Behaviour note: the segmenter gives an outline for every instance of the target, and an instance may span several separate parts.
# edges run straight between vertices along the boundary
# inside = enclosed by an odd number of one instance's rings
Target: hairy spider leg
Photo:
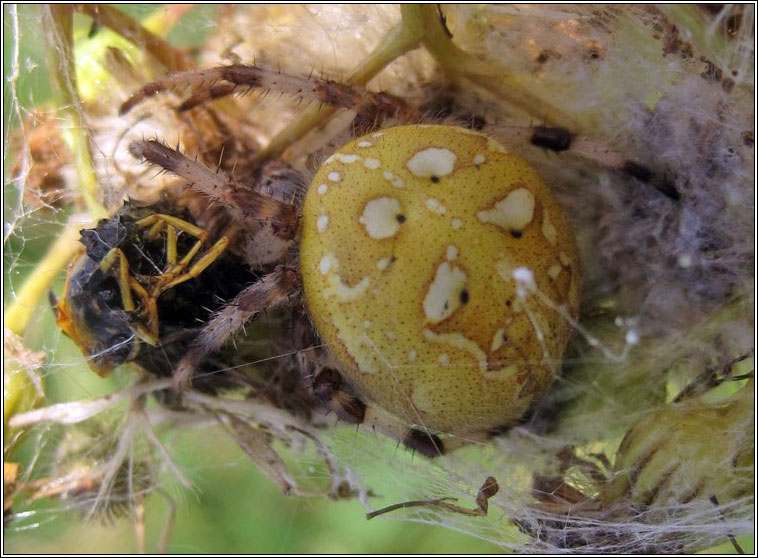
[[[224,308],[215,314],[203,328],[191,345],[187,353],[174,371],[174,386],[178,391],[190,386],[194,371],[200,362],[209,354],[221,348],[224,342],[232,336],[260,312],[277,307],[287,302],[299,289],[300,279],[296,269],[290,266],[280,265],[276,269],[242,291]]]
[[[340,420],[363,427],[375,432],[379,432],[402,442],[404,446],[427,457],[433,458],[473,443],[483,443],[490,437],[488,432],[476,432],[463,436],[440,436],[422,426],[408,426],[408,421],[399,420],[373,406],[367,404],[354,395],[337,370],[329,366],[320,366],[317,372],[313,375],[312,388],[314,395],[334,412]]]
[[[265,225],[271,225],[276,236],[286,243],[292,242],[296,234],[298,220],[296,207],[289,203],[261,193],[250,187],[233,181],[195,161],[190,160],[180,152],[154,140],[143,140],[130,143],[129,149],[133,156],[140,158],[188,181],[188,187],[203,194],[213,202],[217,202],[228,209],[233,218],[253,234]]]
[[[364,120],[380,123],[387,117],[396,117],[406,120],[412,118],[413,112],[403,99],[390,94],[370,92],[364,88],[322,78],[297,76],[251,65],[236,64],[227,66],[173,73],[160,80],[148,84],[135,92],[120,106],[120,114],[124,114],[148,98],[165,91],[172,91],[189,87],[195,92],[177,108],[181,111],[188,110],[208,101],[251,89],[273,90],[291,94],[299,98],[353,110]]]
[[[300,98],[356,112],[352,130],[358,135],[363,135],[379,127],[388,119],[396,119],[403,124],[421,120],[418,111],[408,105],[402,98],[386,93],[369,91],[363,87],[320,78],[291,75],[251,65],[235,64],[214,68],[173,73],[163,79],[148,84],[134,93],[120,108],[120,113],[124,114],[146,99],[162,92],[178,90],[188,87],[193,88],[194,93],[177,108],[183,112],[209,101],[251,89],[272,90],[288,93]],[[569,151],[620,172],[654,188],[674,201],[679,200],[680,194],[672,178],[636,161],[627,158],[604,145],[583,136],[578,136],[566,128],[546,126],[526,127],[496,126],[499,138],[508,143],[529,144],[555,152]]]
[[[677,202],[681,198],[673,177],[655,170],[636,161],[627,158],[607,145],[593,140],[586,136],[576,135],[566,128],[543,126],[528,127],[508,126],[494,126],[493,130],[504,143],[522,145],[526,144],[557,153],[567,151],[601,166],[617,171],[642,183],[651,186],[670,199]]]

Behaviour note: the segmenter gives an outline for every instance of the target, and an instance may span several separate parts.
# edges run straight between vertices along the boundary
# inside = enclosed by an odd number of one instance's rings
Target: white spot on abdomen
[[[486,161],[485,156],[482,154],[478,154],[474,156],[473,161],[475,165],[480,165]]]
[[[328,274],[332,266],[332,263],[335,258],[331,253],[323,256],[320,262],[319,266],[320,274],[324,275]]]
[[[551,245],[555,245],[557,242],[557,230],[550,220],[548,210],[544,208],[543,215],[542,232],[545,237]]]
[[[376,266],[379,271],[385,271],[389,266],[391,262],[392,261],[390,257],[385,257],[387,258],[382,258],[378,260]]]
[[[503,345],[505,337],[505,332],[503,328],[499,328],[496,332],[493,337],[491,345],[491,348],[490,352],[493,353],[499,349]]]
[[[556,264],[553,265],[548,268],[548,276],[553,280],[557,279],[562,269],[560,265]]]
[[[325,298],[335,297],[338,301],[348,302],[356,299],[365,293],[368,289],[370,282],[369,278],[365,277],[358,283],[352,287],[343,283],[339,273],[339,260],[331,253],[327,253],[322,258],[319,265],[319,270],[322,274],[327,276],[328,287],[323,290],[323,294]]]
[[[452,172],[457,158],[454,152],[447,149],[441,148],[428,148],[418,152],[411,157],[406,164],[411,173],[419,177],[430,177],[434,176],[438,178],[442,177]]]
[[[356,162],[360,157],[356,154],[347,154],[339,153],[335,155],[337,160],[343,163],[348,164]]]
[[[340,173],[336,171],[331,171],[333,172],[329,172],[327,176],[328,180],[335,182],[337,182],[341,181],[341,177]]]
[[[452,245],[448,245],[448,246],[446,250],[446,259],[450,261],[452,261],[456,259],[458,254],[458,250],[456,246]]]
[[[450,266],[446,261],[438,266],[435,277],[428,290],[423,303],[425,314],[429,322],[438,323],[450,316],[461,305],[460,294],[464,287],[467,279],[465,273],[459,268]]]
[[[528,224],[532,221],[534,209],[535,201],[533,194],[527,188],[519,188],[512,191],[504,198],[498,202],[490,209],[477,212],[477,216],[482,222],[496,225],[508,231],[520,231]]]
[[[479,369],[483,372],[487,371],[487,357],[485,353],[477,343],[458,332],[437,334],[428,329],[424,329],[421,334],[429,341],[437,344],[446,345],[469,353],[477,362]]]
[[[369,277],[364,277],[359,283],[352,287],[343,283],[337,272],[333,270],[328,276],[329,286],[323,291],[326,298],[333,296],[338,300],[344,302],[349,302],[355,300],[366,292],[370,283]]]
[[[378,159],[371,158],[367,158],[364,162],[364,166],[367,168],[372,169],[377,169],[380,167],[381,163]]]
[[[329,220],[327,215],[320,215],[318,218],[316,223],[317,229],[319,233],[323,233],[326,229],[328,225]]]
[[[319,195],[323,195],[327,193],[328,189],[328,188],[326,184],[322,184],[318,186],[317,191]]]
[[[397,217],[401,212],[401,207],[399,202],[396,198],[383,197],[371,200],[365,205],[364,209],[359,221],[365,228],[369,236],[374,239],[382,239],[392,237],[397,233],[400,224]]]
[[[432,198],[428,198],[425,203],[426,207],[432,212],[439,215],[443,215],[446,213],[446,209],[444,205],[436,199]]]
[[[399,188],[403,188],[405,184],[404,183],[403,179],[396,175],[392,172],[388,170],[383,170],[383,177],[387,180],[391,182],[395,187]]]

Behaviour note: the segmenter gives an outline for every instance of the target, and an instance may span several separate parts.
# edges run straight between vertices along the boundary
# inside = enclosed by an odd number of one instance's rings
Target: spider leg
[[[560,127],[539,126],[531,127],[500,126],[492,128],[505,143],[518,144],[528,144],[557,153],[568,151],[603,166],[620,172],[654,188],[674,201],[678,201],[680,196],[673,179],[665,174],[657,172],[645,165],[627,158],[608,147],[587,137],[574,134],[568,129]]]
[[[225,97],[233,94],[239,90],[239,86],[232,83],[221,83],[223,84],[214,85],[206,89],[201,90],[182,102],[178,108],[180,112],[186,111],[206,103],[212,100]]]
[[[476,498],[476,508],[470,509],[449,502],[458,500],[455,498],[447,497],[425,500],[417,500],[398,503],[367,513],[366,518],[371,519],[383,514],[397,510],[412,507],[428,507],[437,506],[451,512],[472,517],[487,516],[489,504],[489,499],[497,494],[499,490],[499,486],[496,479],[490,476],[486,479],[479,489]]]
[[[340,374],[333,368],[323,367],[313,377],[312,389],[316,398],[329,407],[339,418],[347,423],[366,426],[371,430],[380,432],[402,442],[406,447],[428,457],[434,457],[444,454],[447,449],[441,439],[433,433],[413,427],[409,429],[406,425],[367,405],[360,399],[351,393],[349,386],[345,385]]]
[[[191,87],[195,92],[178,107],[178,111],[186,111],[208,101],[249,89],[272,90],[291,94],[299,98],[322,103],[339,108],[354,110],[357,114],[356,120],[362,130],[378,126],[387,118],[397,117],[407,121],[413,119],[415,113],[401,98],[385,93],[373,93],[361,87],[322,78],[296,76],[251,65],[236,64],[215,68],[174,73],[162,79],[148,84],[134,93],[121,105],[120,114],[125,114],[146,99],[162,92]]]
[[[174,386],[178,391],[190,385],[194,370],[207,355],[221,348],[223,344],[249,321],[261,312],[284,304],[299,288],[300,281],[297,271],[292,267],[281,265],[274,270],[240,292],[230,304],[214,315],[201,331],[193,342],[185,356],[174,371]]]
[[[440,456],[460,447],[473,443],[485,441],[489,436],[486,432],[464,436],[440,436],[425,428],[418,426],[408,427],[407,421],[398,420],[374,407],[367,404],[353,394],[351,388],[346,385],[338,371],[328,366],[323,366],[313,375],[312,388],[315,397],[331,409],[342,420],[351,424],[361,425],[371,430],[380,432],[399,441],[409,449],[430,458]]]
[[[298,220],[296,207],[289,203],[261,193],[252,188],[233,181],[195,161],[190,160],[180,152],[154,140],[143,140],[131,143],[129,149],[133,156],[144,159],[189,182],[189,187],[204,194],[211,200],[227,208],[234,219],[250,231],[257,231],[264,224],[271,224],[274,234],[286,242],[291,242],[296,234]]]

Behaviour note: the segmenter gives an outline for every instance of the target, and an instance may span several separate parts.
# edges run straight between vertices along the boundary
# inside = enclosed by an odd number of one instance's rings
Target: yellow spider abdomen
[[[415,125],[389,128],[351,141],[328,158],[317,172],[307,192],[303,210],[300,262],[306,303],[319,334],[341,366],[341,372],[361,396],[409,422],[442,431],[459,433],[512,424],[553,381],[572,328],[565,315],[578,315],[580,274],[573,234],[558,203],[537,174],[525,161],[485,135],[457,127]]]

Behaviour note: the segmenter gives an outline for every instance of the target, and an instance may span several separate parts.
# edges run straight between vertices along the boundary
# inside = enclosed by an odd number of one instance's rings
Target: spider
[[[188,387],[199,364],[257,314],[285,304],[303,308],[300,347],[303,373],[310,381],[314,394],[344,420],[385,432],[425,455],[434,456],[516,422],[553,381],[579,309],[580,271],[572,233],[561,208],[533,169],[492,137],[448,121],[420,124],[422,111],[398,97],[324,79],[287,75],[250,65],[236,65],[179,73],[149,84],[133,94],[120,108],[123,115],[151,95],[189,86],[195,91],[178,109],[189,110],[208,100],[230,95],[245,87],[290,92],[356,113],[350,132],[358,136],[324,159],[311,179],[263,174],[254,185],[244,185],[206,167],[155,140],[134,141],[129,147],[131,154],[186,180],[191,188],[224,207],[247,236],[245,259],[251,268],[271,270],[210,319],[174,370],[177,389]],[[573,136],[564,129],[540,127],[532,131],[532,143],[567,150]],[[291,188],[292,181],[310,185],[304,195],[285,199],[272,193]]]
[[[289,305],[296,315],[293,338],[300,353],[300,367],[315,396],[344,420],[386,432],[429,457],[515,425],[554,380],[580,306],[580,269],[572,234],[562,210],[534,170],[500,143],[527,143],[556,152],[571,150],[648,183],[675,200],[679,193],[671,183],[637,162],[631,161],[561,127],[491,127],[483,135],[484,119],[470,114],[455,118],[455,107],[436,104],[415,106],[399,97],[332,80],[298,76],[238,63],[210,69],[183,71],[145,85],[121,105],[122,116],[160,92],[192,90],[177,109],[188,112],[208,102],[253,89],[278,92],[355,113],[348,135],[332,139],[343,146],[331,154],[312,152],[310,160],[322,166],[314,173],[300,173],[284,164],[260,165],[246,181],[215,171],[152,139],[130,144],[131,154],[187,181],[189,189],[225,209],[240,231],[242,260],[261,278],[244,289],[197,334],[173,373],[178,392],[196,380],[203,363],[259,313]],[[149,325],[159,321],[154,312],[139,308]],[[144,308],[155,297],[142,298]],[[262,150],[269,157],[277,149]]]
[[[207,323],[176,367],[174,378],[179,391],[191,383],[200,364],[257,314],[276,307],[291,306],[296,314],[295,338],[303,372],[315,394],[342,419],[389,433],[426,455],[433,456],[516,423],[554,380],[579,307],[580,271],[572,234],[561,208],[533,169],[499,143],[526,142],[558,153],[570,149],[648,183],[673,199],[679,194],[670,182],[645,167],[559,127],[539,126],[531,129],[500,126],[484,134],[482,117],[456,118],[454,106],[437,103],[415,106],[397,96],[331,80],[293,75],[239,63],[215,68],[180,72],[143,86],[121,105],[122,116],[147,99],[166,91],[192,90],[177,109],[187,112],[208,102],[252,89],[280,92],[355,113],[347,137],[337,136],[332,143],[344,145],[331,154],[312,152],[310,160],[322,166],[314,173],[299,173],[283,164],[259,166],[248,184],[214,171],[153,139],[133,142],[128,149],[135,156],[185,180],[189,188],[224,208],[243,233],[243,260],[261,276]]]
[[[387,433],[426,456],[435,456],[517,423],[553,381],[578,313],[581,277],[572,232],[559,204],[534,170],[493,137],[481,133],[482,119],[441,117],[428,123],[429,107],[413,107],[400,97],[326,79],[285,74],[252,65],[234,64],[204,70],[184,71],[145,85],[121,105],[122,116],[151,96],[170,90],[193,90],[177,109],[184,112],[211,100],[252,89],[288,93],[355,113],[348,140],[331,155],[313,154],[322,164],[310,178],[280,164],[275,172],[261,171],[253,184],[244,184],[206,167],[156,140],[135,141],[128,146],[132,155],[186,180],[190,188],[225,208],[245,234],[244,259],[252,269],[269,271],[210,319],[175,368],[174,383],[179,392],[190,384],[198,366],[257,314],[287,304],[299,310],[298,345],[303,375],[309,380],[313,393],[343,420]],[[524,142],[557,152],[571,149],[612,166],[676,199],[676,188],[644,166],[601,148],[563,128],[540,126],[531,129],[499,127],[496,136],[506,142]]]

